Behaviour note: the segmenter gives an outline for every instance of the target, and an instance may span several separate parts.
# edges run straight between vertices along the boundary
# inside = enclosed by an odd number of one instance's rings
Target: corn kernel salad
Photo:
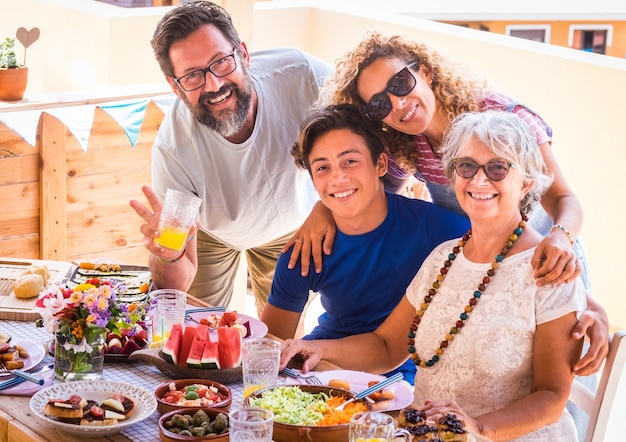
[[[270,410],[275,414],[275,422],[293,425],[312,426],[326,426],[344,424],[348,423],[352,415],[367,410],[367,406],[362,402],[354,402],[347,405],[344,410],[335,410],[334,408],[346,401],[346,398],[338,396],[330,396],[324,392],[316,393],[305,392],[297,386],[280,386],[263,392],[259,397],[249,397],[249,406]]]

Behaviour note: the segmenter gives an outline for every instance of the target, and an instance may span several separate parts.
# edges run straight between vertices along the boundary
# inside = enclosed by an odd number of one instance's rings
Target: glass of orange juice
[[[279,342],[269,338],[253,338],[244,340],[242,347],[242,363],[244,394],[244,399],[249,395],[261,389],[269,387],[273,387],[277,386],[279,369],[281,344]]]
[[[156,245],[179,252],[182,250],[186,242],[188,233],[190,228],[197,217],[202,200],[195,196],[171,189],[167,189],[160,216],[158,228],[160,236],[154,240]]]

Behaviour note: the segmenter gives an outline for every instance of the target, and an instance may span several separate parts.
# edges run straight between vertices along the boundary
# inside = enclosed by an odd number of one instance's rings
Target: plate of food
[[[305,377],[314,375],[326,386],[341,388],[354,393],[358,393],[366,389],[372,384],[384,380],[384,376],[361,371],[343,370],[331,370],[319,372],[309,372],[302,378],[285,377],[284,385],[302,385],[306,384]],[[399,410],[408,406],[413,403],[414,398],[413,393],[413,387],[407,382],[402,380],[384,388],[381,395],[372,398],[377,403],[372,406],[378,410],[390,411]]]
[[[125,302],[140,302],[146,299],[151,288],[151,274],[146,266],[137,266],[103,263],[81,262],[66,282],[68,288],[73,289],[77,285],[85,282],[90,279],[95,278],[113,280],[124,286],[124,290],[119,294],[118,299]]]
[[[9,370],[14,369],[18,369],[26,371],[38,365],[43,359],[45,355],[45,350],[42,345],[29,341],[13,339],[6,343],[0,343],[0,359]],[[0,377],[5,376],[11,376],[12,372],[0,372]]]
[[[236,327],[243,327],[242,332],[243,339],[252,338],[258,338],[265,337],[268,332],[268,328],[266,324],[259,320],[253,317],[233,311],[216,312],[214,311],[195,311],[191,310],[187,315],[187,323],[192,325],[195,324],[203,324],[208,325],[212,338],[216,338],[216,329],[221,326]]]
[[[54,384],[35,393],[30,401],[30,409],[37,417],[50,423],[60,430],[79,436],[98,437],[117,433],[129,426],[142,421],[149,417],[156,410],[157,402],[152,393],[140,387],[125,383],[105,381],[77,381],[65,383]]]

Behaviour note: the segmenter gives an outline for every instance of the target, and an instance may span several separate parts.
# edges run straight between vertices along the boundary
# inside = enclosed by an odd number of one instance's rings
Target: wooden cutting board
[[[22,299],[16,298],[13,292],[13,283],[30,265],[45,265],[48,269],[50,273],[49,286],[54,283],[61,282],[68,278],[71,274],[75,266],[69,262],[25,259],[0,258],[0,319],[8,320],[29,321],[36,321],[40,316],[35,305],[38,298]]]

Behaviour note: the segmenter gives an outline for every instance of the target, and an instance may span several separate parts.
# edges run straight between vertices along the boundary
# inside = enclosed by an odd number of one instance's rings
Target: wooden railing
[[[102,257],[112,257],[122,262],[142,265],[147,262],[147,250],[143,247],[139,227],[142,222],[129,205],[130,199],[144,200],[140,187],[151,180],[151,147],[164,113],[150,100],[136,144],[132,147],[124,131],[115,120],[97,106],[86,151],[63,123],[48,112],[42,112],[39,119],[36,145],[32,146],[0,122],[0,200],[3,206],[0,212],[0,256],[56,260],[81,260]]]

